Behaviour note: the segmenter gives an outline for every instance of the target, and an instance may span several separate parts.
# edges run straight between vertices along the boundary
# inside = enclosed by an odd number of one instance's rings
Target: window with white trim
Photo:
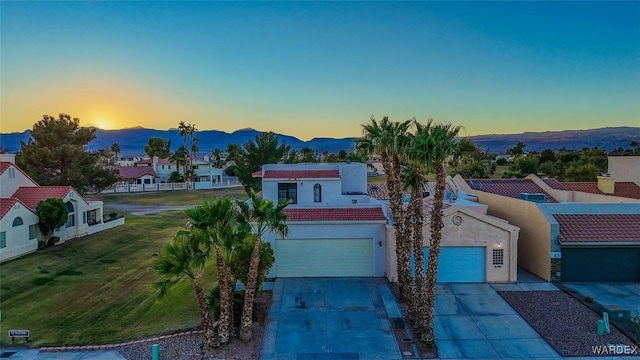
[[[4,232],[0,232],[0,248],[6,248],[6,232],[2,231]]]
[[[8,171],[9,175],[9,178],[15,178],[15,168],[11,167],[10,167]]]
[[[29,225],[29,240],[33,240],[36,239],[36,226],[34,223],[33,225]]]
[[[322,191],[321,186],[318,182],[314,186],[314,202],[321,202],[322,195]]]
[[[15,227],[23,225],[23,221],[21,217],[16,217],[13,221],[13,222],[12,226]]]

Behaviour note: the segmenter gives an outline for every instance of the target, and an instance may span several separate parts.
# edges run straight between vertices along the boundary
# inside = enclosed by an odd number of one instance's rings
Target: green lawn
[[[249,198],[243,188],[237,188],[208,190],[184,190],[136,193],[130,193],[108,194],[97,196],[107,204],[111,202],[118,202],[137,205],[197,205],[201,203],[203,199],[207,197],[220,196],[235,198],[243,200]]]
[[[193,289],[189,282],[182,282],[170,290],[169,296],[160,302],[151,284],[159,279],[150,266],[153,258],[186,222],[186,216],[181,212],[168,212],[146,217],[127,216],[125,225],[32,254],[0,265],[0,307],[2,314],[0,325],[0,345],[9,345],[11,340],[6,337],[8,329],[27,329],[31,331],[30,346],[79,345],[123,342],[193,327],[199,325],[198,311]],[[215,273],[213,264],[203,282],[207,290],[214,284]]]
[[[501,165],[503,166],[497,165],[496,168],[495,172],[489,177],[492,179],[501,179],[503,174],[508,170],[509,166],[510,165]]]

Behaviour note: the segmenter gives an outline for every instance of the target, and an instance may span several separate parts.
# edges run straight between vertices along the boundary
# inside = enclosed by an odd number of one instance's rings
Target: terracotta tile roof
[[[546,195],[546,203],[555,203],[557,202],[551,195],[547,193],[530,179],[470,179],[465,180],[472,189],[485,192],[512,198],[520,199],[520,193],[541,193]]]
[[[173,162],[168,158],[162,158],[158,159],[158,164],[161,165],[175,164],[175,162]],[[151,159],[143,159],[138,161],[134,164],[153,164],[153,160]]]
[[[35,213],[35,212],[30,209],[23,203],[18,199],[16,198],[0,198],[0,219],[2,219],[12,208],[16,203],[20,203],[21,204],[27,209]]]
[[[258,170],[258,171],[252,173],[252,177],[257,178],[261,178],[262,176],[262,170]]]
[[[2,175],[10,166],[14,165],[13,163],[9,162],[0,162],[0,175]]]
[[[289,221],[385,221],[387,220],[382,211],[381,208],[285,208],[284,211]]]
[[[373,183],[371,184],[367,184],[367,194],[379,200],[389,200],[390,197],[386,183]],[[431,197],[435,192],[435,182],[427,182],[424,187],[424,191],[428,191]],[[447,183],[445,192],[451,194],[451,190],[448,184]],[[408,191],[403,192],[403,196],[410,196]]]
[[[21,187],[11,196],[18,199],[28,208],[34,211],[36,208],[39,202],[51,198],[55,198],[64,199],[68,193],[75,190],[70,186],[43,186],[39,187]],[[80,197],[83,201],[85,200]]]
[[[560,190],[567,190],[563,184],[564,183],[562,183],[556,179],[552,178],[546,178],[541,180],[547,184],[547,185],[553,189]]]
[[[613,196],[625,197],[629,198],[640,199],[640,186],[639,186],[633,182],[615,182],[614,192]],[[567,190],[577,191],[589,193],[600,194],[605,194],[598,189],[597,182],[563,182],[563,184]]]
[[[146,166],[126,166],[124,167],[118,167],[119,174],[122,179],[137,179],[145,175],[151,175],[155,177],[158,176],[152,167]]]
[[[554,217],[560,225],[560,230],[559,241],[562,243],[617,242],[640,242],[640,214],[570,214],[555,214]]]
[[[326,178],[340,178],[339,170],[266,170],[264,174],[265,179],[273,178],[296,179]]]

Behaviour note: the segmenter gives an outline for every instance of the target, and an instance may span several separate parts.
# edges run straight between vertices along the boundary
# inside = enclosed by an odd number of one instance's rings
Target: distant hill
[[[640,142],[640,127],[613,127],[588,130],[574,130],[546,132],[528,132],[520,134],[484,135],[469,137],[473,142],[494,153],[504,153],[519,141],[525,142],[527,151],[540,151],[546,149],[551,149],[555,151],[561,148],[578,149],[597,146],[607,151],[613,150],[618,147],[629,148],[629,143],[633,140]],[[159,130],[135,127],[121,130],[97,130],[97,138],[89,144],[89,149],[93,151],[102,148],[110,148],[113,143],[119,143],[122,155],[144,155],[144,146],[150,137],[160,137],[170,140],[174,151],[183,142],[177,129]],[[230,133],[216,130],[209,130],[199,131],[196,135],[200,138],[199,147],[203,154],[209,152],[215,148],[226,149],[227,145],[234,143],[243,144],[257,136],[260,132],[256,130],[247,128]],[[354,138],[315,138],[308,141],[303,141],[292,136],[278,134],[279,138],[298,150],[306,146],[318,151],[327,151],[331,153],[336,153],[342,149],[349,151],[353,149]],[[28,141],[30,134],[28,130],[21,133],[0,134],[0,146],[8,148],[11,153],[20,150],[20,141]]]

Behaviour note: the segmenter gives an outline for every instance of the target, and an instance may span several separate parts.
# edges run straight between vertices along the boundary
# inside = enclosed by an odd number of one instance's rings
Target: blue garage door
[[[485,282],[485,247],[441,247],[437,281],[440,283],[453,283],[457,282],[464,283],[481,283]],[[424,268],[426,273],[428,259],[429,247],[424,247]],[[411,261],[412,272],[414,270],[413,257]]]

